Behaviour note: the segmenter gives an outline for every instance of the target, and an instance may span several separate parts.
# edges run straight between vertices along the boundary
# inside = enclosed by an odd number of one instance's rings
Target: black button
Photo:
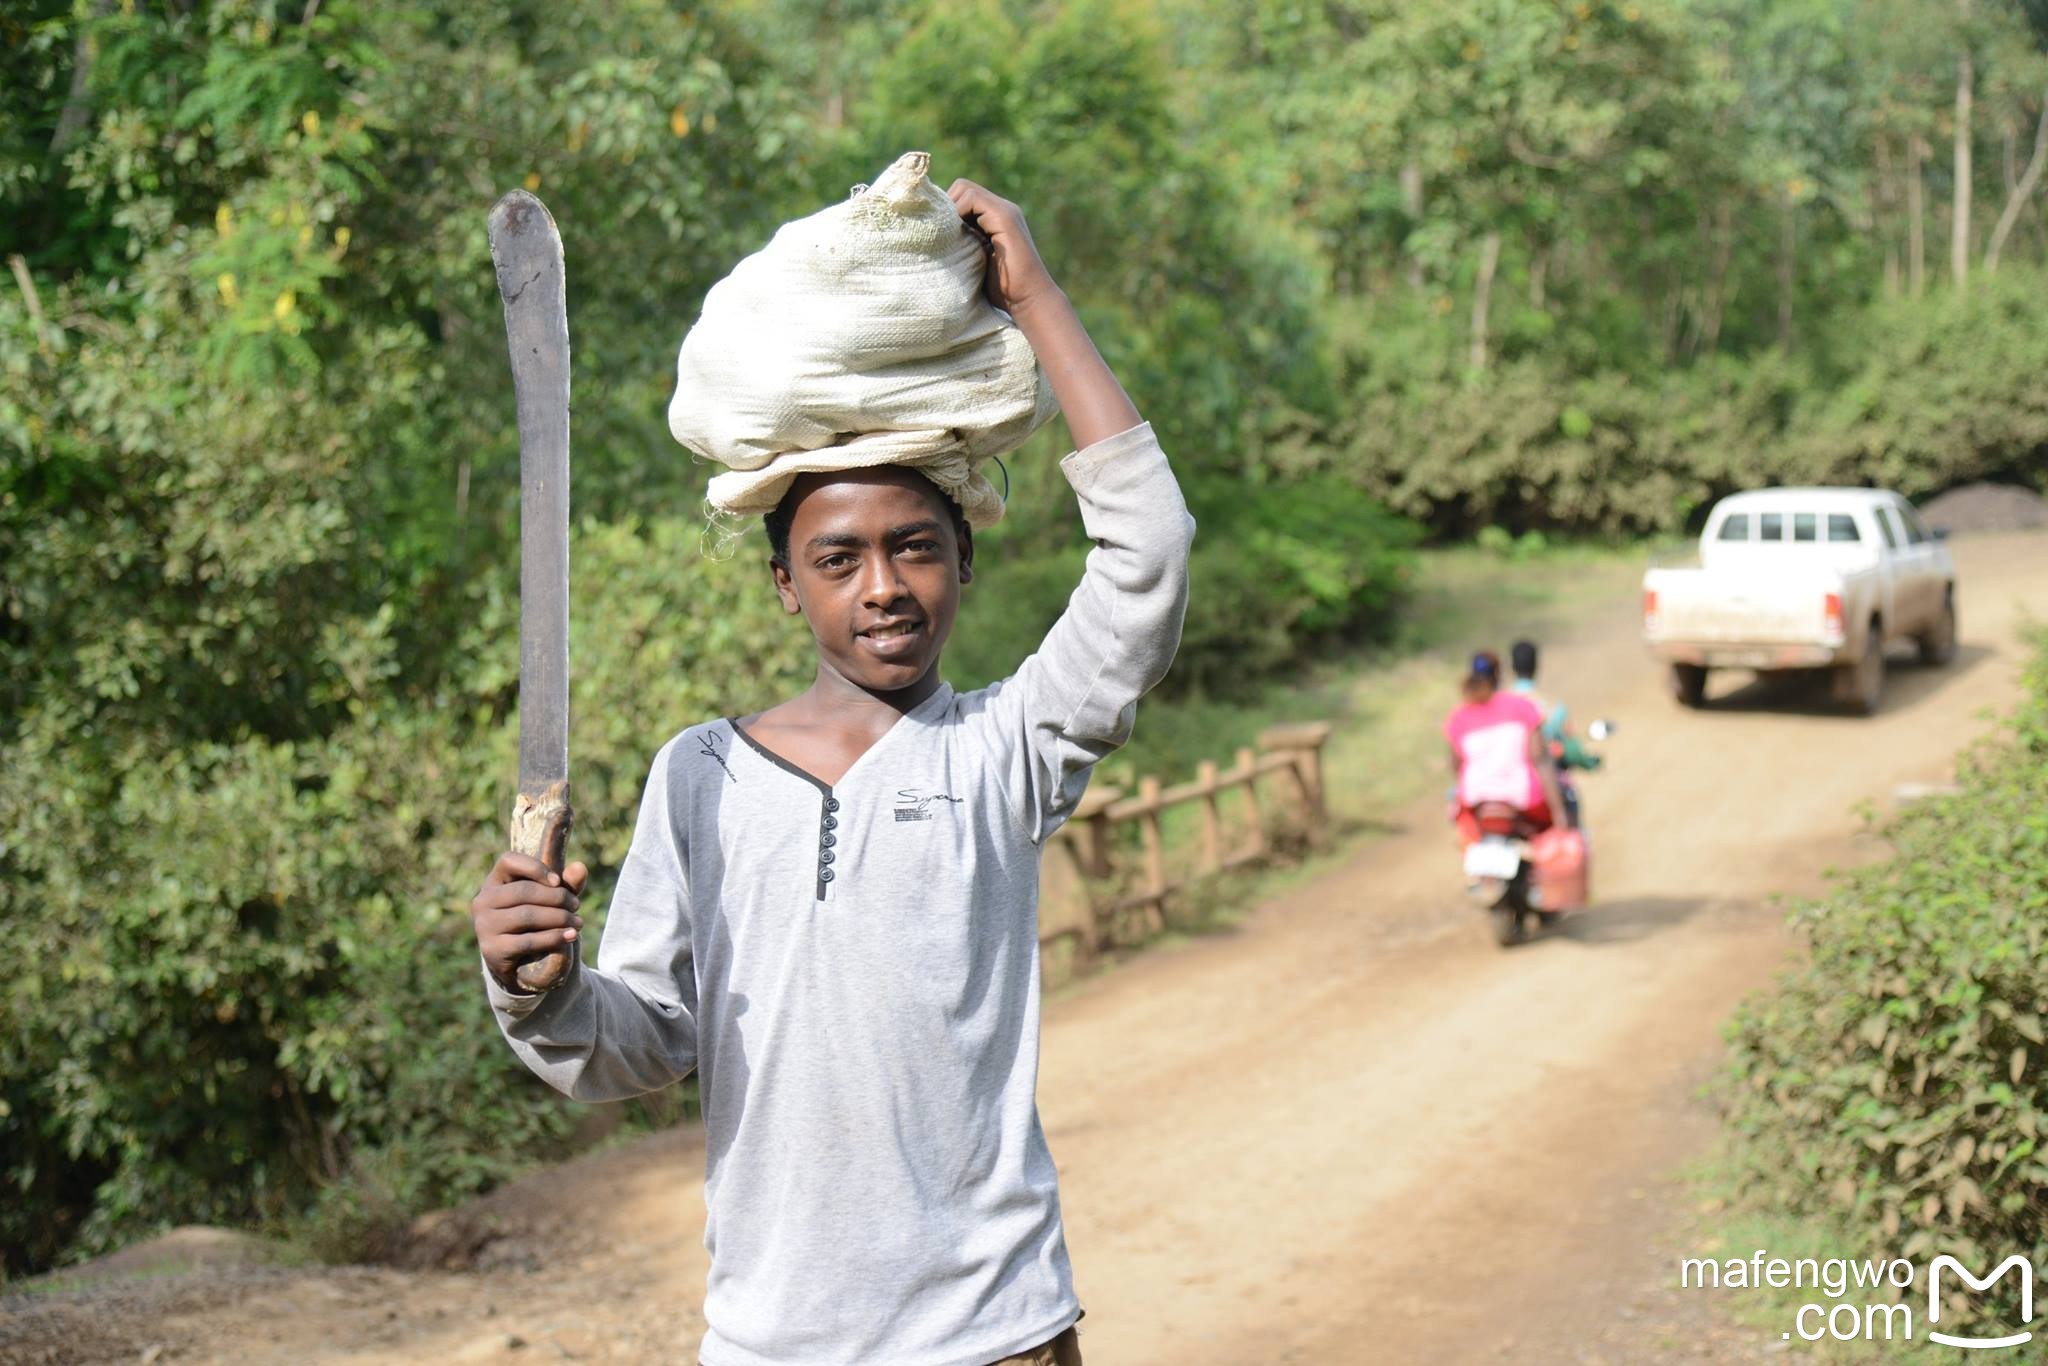
[[[829,849],[836,844],[836,836],[830,833],[825,833],[821,838],[821,845],[825,848]]]
[[[832,869],[828,868],[824,868],[819,871],[818,878],[820,882],[829,882],[833,880],[835,875]]]
[[[835,816],[827,815],[823,819],[823,828],[829,830],[835,829],[838,823]]]
[[[835,855],[831,849],[825,849],[820,851],[820,864],[829,864],[834,861]]]
[[[840,803],[836,797],[827,797],[825,801],[825,808],[827,812],[835,812],[840,808]]]

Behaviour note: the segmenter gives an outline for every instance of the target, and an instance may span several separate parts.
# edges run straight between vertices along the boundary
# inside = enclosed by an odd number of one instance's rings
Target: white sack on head
[[[798,474],[891,465],[918,467],[958,502],[971,526],[987,526],[1002,516],[1002,500],[981,469],[987,460],[1016,448],[1057,409],[1049,386],[1022,332],[982,295],[984,257],[950,201],[927,177],[928,154],[912,151],[838,205],[783,226],[769,243],[708,292],[700,318],[683,341],[668,422],[675,437],[693,452],[730,467],[710,481],[709,500],[718,511],[739,514],[772,512]]]

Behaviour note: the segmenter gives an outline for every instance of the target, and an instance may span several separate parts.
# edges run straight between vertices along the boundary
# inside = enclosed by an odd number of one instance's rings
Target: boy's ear
[[[957,525],[960,550],[960,571],[959,580],[962,585],[971,584],[973,576],[972,562],[974,550],[971,530],[963,521]]]
[[[770,559],[771,574],[785,614],[794,615],[801,615],[801,605],[795,590],[793,580],[787,565],[775,559]]]

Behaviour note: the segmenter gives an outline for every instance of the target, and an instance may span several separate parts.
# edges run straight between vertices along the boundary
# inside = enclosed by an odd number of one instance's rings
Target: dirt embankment
[[[1620,720],[1607,771],[1586,780],[1599,905],[1536,944],[1501,952],[1457,897],[1455,866],[1432,804],[1264,907],[1238,930],[1149,955],[1059,996],[1046,1010],[1040,1105],[1061,1178],[1090,1366],[1502,1360],[1758,1360],[1777,1340],[1735,1327],[1718,1302],[1674,1285],[1688,1211],[1674,1172],[1714,1131],[1694,1092],[1716,1064],[1718,1023],[1786,960],[1776,895],[1817,890],[1826,866],[1865,855],[1852,806],[1950,776],[1952,756],[2014,692],[2023,608],[2048,617],[2048,535],[1977,535],[1958,541],[1964,645],[1950,669],[1897,668],[1875,718],[1832,716],[1801,692],[1738,684],[1700,713],[1675,709],[1637,643],[1633,599],[1603,605],[1550,645],[1547,684],[1580,714]],[[264,1269],[142,1277],[10,1297],[0,1308],[0,1357],[23,1361],[403,1362],[691,1360],[702,1327],[701,1146],[682,1130],[553,1169],[492,1197],[448,1230],[449,1257],[470,1270]]]

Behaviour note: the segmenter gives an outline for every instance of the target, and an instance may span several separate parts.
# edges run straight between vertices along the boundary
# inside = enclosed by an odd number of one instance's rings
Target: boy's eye
[[[854,562],[854,556],[842,553],[828,556],[818,561],[817,566],[821,571],[832,572],[851,566]]]
[[[926,554],[938,553],[939,545],[935,540],[922,538],[904,543],[901,548],[905,553]]]

